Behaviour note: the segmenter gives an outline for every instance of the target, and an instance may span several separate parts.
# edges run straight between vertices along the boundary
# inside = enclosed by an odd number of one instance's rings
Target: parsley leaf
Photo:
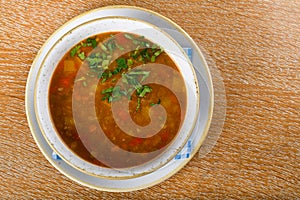
[[[78,51],[81,47],[81,45],[78,45],[74,47],[70,52],[71,57],[74,57]]]
[[[93,48],[97,47],[97,42],[95,38],[88,38],[87,40],[87,44],[88,46],[92,46]]]
[[[80,59],[83,60],[85,59],[85,55],[84,52],[81,52],[77,54]]]
[[[151,92],[152,90],[149,86],[145,85],[137,89],[137,93],[138,97],[142,97],[141,98],[145,96],[146,94]]]
[[[125,69],[128,68],[125,58],[120,58],[116,60],[118,67]]]
[[[160,98],[157,103],[150,103],[150,107],[151,106],[159,105],[161,102]]]

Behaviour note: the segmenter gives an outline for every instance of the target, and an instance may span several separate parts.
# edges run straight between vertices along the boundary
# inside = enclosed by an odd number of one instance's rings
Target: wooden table
[[[33,198],[90,199],[136,198],[140,199],[197,198],[218,199],[231,198],[300,199],[300,36],[300,1],[294,0],[208,1],[210,0],[138,1],[105,0],[101,1],[62,0],[44,1],[15,0],[9,1],[1,0],[0,5],[0,104],[0,198],[8,199]],[[46,39],[58,28],[72,18],[83,12],[96,8],[113,4],[134,5],[150,9],[166,16],[174,21],[190,34],[203,49],[219,71],[224,81],[227,102],[225,124],[215,146],[205,157],[197,155],[179,172],[166,181],[148,189],[127,193],[116,193],[102,192],[79,185],[57,171],[44,157],[36,145],[30,132],[26,118],[24,103],[26,79],[33,60]],[[208,135],[214,135],[217,131],[213,125]]]

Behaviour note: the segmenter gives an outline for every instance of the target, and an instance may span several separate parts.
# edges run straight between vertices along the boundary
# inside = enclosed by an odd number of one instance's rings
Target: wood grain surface
[[[0,0],[0,149],[0,199],[7,199],[131,199],[187,199],[191,198],[214,199],[300,199],[300,60],[300,1],[296,0],[242,0],[238,1],[190,0],[165,0],[161,1],[111,0],[55,0],[51,1],[37,0]],[[214,148],[205,157],[197,155],[180,171],[169,179],[151,188],[127,193],[113,193],[97,191],[80,185],[61,174],[44,157],[33,140],[26,118],[24,102],[26,79],[32,63],[38,51],[50,35],[58,28],[72,18],[86,11],[103,6],[118,4],[138,6],[153,10],[173,20],[185,30],[201,46],[220,72],[224,82],[226,94],[226,117],[223,129]],[[214,134],[214,126],[208,134]]]

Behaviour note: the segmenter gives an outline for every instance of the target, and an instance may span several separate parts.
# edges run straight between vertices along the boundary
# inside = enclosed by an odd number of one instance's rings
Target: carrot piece
[[[64,72],[72,72],[76,71],[75,64],[76,63],[72,60],[65,60],[64,63]]]

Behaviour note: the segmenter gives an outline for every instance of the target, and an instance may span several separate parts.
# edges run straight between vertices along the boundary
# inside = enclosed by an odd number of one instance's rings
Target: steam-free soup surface
[[[178,133],[185,114],[186,104],[186,90],[183,78],[174,62],[164,50],[158,45],[151,42],[142,36],[121,32],[117,32],[100,34],[84,40],[72,48],[61,60],[56,68],[51,81],[49,101],[52,119],[59,135],[69,148],[83,159],[91,163],[105,167],[123,168],[139,165],[153,159],[164,151],[170,144]]]

